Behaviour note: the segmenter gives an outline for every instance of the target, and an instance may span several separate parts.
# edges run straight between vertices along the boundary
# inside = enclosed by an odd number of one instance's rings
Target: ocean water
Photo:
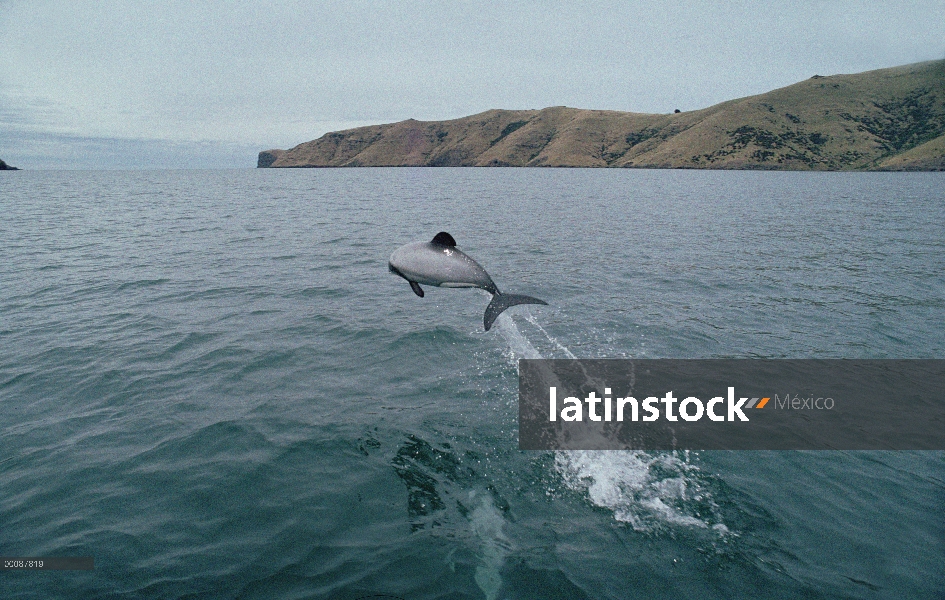
[[[400,169],[71,172],[16,172],[0,176],[0,550],[4,556],[94,556],[94,571],[0,571],[0,598],[487,598],[945,598],[945,452],[526,452],[517,450],[517,359],[544,358],[945,358],[945,174],[405,168]],[[430,288],[422,300],[387,270],[387,257],[403,242],[428,239],[443,229],[488,270],[501,290],[539,296],[550,306],[518,306],[503,314],[491,332],[482,331],[485,291]]]

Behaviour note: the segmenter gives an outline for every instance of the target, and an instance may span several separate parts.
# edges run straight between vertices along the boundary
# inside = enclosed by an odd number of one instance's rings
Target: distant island
[[[7,164],[2,160],[0,160],[0,170],[20,170],[17,168]]]
[[[454,120],[424,122],[413,120],[334,132],[287,150],[267,150],[259,153],[258,167],[477,166],[683,168],[797,170],[945,170],[945,59],[850,75],[819,76],[760,95],[728,101],[700,110],[662,114],[651,114],[555,107],[538,110],[493,110]]]

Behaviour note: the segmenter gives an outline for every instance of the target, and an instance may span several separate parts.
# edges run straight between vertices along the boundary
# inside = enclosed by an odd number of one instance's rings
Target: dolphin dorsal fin
[[[457,245],[454,239],[449,233],[445,232],[440,232],[432,239],[431,243],[445,246],[454,247]]]

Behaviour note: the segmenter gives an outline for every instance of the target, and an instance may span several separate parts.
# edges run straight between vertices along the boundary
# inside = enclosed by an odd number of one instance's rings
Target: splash
[[[728,533],[727,528],[720,521],[718,508],[713,501],[710,493],[699,481],[696,467],[672,453],[649,454],[642,451],[560,451],[555,453],[555,469],[566,487],[585,495],[592,504],[612,511],[615,520],[626,523],[638,531],[656,531],[664,524],[711,529],[721,534]]]
[[[638,531],[655,531],[667,524],[678,526],[709,529],[724,535],[729,531],[721,521],[720,512],[712,497],[711,491],[704,486],[697,467],[688,462],[688,452],[681,458],[675,453],[649,453],[641,451],[556,451],[554,469],[566,488],[584,494],[591,504],[610,510],[617,521],[626,523]],[[497,330],[508,345],[509,359],[516,364],[519,358],[545,358],[509,315],[502,315],[497,321]],[[555,347],[554,353],[572,359],[577,358],[565,345],[546,331],[531,314],[524,314],[525,320]],[[584,440],[592,448],[595,440]],[[588,379],[589,384],[604,384]]]

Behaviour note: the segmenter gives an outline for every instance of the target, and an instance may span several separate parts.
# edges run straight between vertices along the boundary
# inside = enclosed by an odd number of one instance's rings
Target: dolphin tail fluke
[[[484,318],[484,327],[486,331],[490,330],[496,318],[507,309],[513,306],[523,304],[529,304],[548,305],[545,301],[530,296],[513,294],[504,294],[496,292],[485,311]]]

